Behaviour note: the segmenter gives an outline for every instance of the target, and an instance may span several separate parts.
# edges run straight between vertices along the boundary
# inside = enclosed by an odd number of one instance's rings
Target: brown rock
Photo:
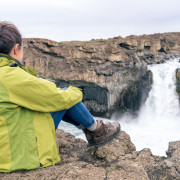
[[[153,156],[149,149],[144,149],[139,152],[136,151],[134,146],[129,137],[126,133],[122,131],[117,137],[103,146],[98,148],[92,147],[88,147],[86,142],[80,139],[77,139],[72,135],[61,130],[57,130],[56,135],[58,143],[60,147],[60,151],[61,161],[57,165],[45,168],[28,171],[20,171],[9,173],[0,173],[0,179],[5,180],[49,180],[57,179],[58,180],[75,180],[73,179],[82,180],[86,179],[89,180],[105,180],[103,179],[111,180],[115,180],[120,179],[125,180],[155,180],[164,179],[162,180],[180,179],[179,162],[178,163],[180,147],[179,146],[179,142],[171,142],[168,151],[168,158],[162,157]]]
[[[107,179],[111,180],[115,180],[119,179],[126,180],[124,179],[129,180],[149,180],[148,176],[145,170],[142,166],[142,165],[139,164],[131,161],[126,161],[122,162],[118,162],[116,168],[111,171],[109,171],[107,175]]]
[[[180,160],[180,141],[173,141],[175,142],[170,142],[169,145],[169,147],[167,151],[166,152],[166,153],[169,159],[170,158],[174,160],[174,161],[177,160],[177,161]]]
[[[151,149],[146,148],[141,151],[140,152],[137,157],[136,159],[138,162],[142,162],[140,163],[145,167],[150,164],[155,164],[155,161],[153,156],[150,150]]]
[[[107,162],[111,162],[116,160],[120,157],[118,156],[124,156],[126,154],[133,153],[131,152],[135,151],[135,147],[133,143],[131,141],[129,135],[128,135],[123,131],[121,131],[117,137],[103,146],[99,147],[95,150],[95,155],[99,158],[106,160]]]

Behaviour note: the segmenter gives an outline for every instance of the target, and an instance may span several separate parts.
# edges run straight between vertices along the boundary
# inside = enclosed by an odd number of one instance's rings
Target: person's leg
[[[63,111],[51,112],[50,113],[54,121],[55,129],[55,131],[58,127],[58,125],[59,125],[61,120],[64,119],[62,120],[73,125],[79,128],[80,126],[81,128],[81,125],[77,123],[76,122],[71,120],[71,119],[66,117],[65,114],[67,111],[68,110],[61,110]]]
[[[55,129],[56,130],[59,124],[67,110],[61,110],[63,111],[51,112],[50,113],[54,121]]]
[[[111,140],[113,138],[119,133],[120,129],[120,124],[118,123],[112,123],[104,124],[102,120],[97,120],[99,121],[94,120],[94,119],[90,113],[87,109],[85,105],[81,102],[79,103],[78,103],[69,109],[67,110],[51,113],[55,123],[55,129],[57,128],[59,123],[60,123],[61,119],[78,127],[81,125],[84,128],[82,128],[85,134],[89,144],[92,145],[100,146]],[[63,89],[66,90],[66,88]]]
[[[102,120],[100,120],[96,121],[90,113],[86,107],[81,101],[80,103],[78,103],[66,111],[65,116],[64,114],[63,120],[71,122],[75,122],[78,124],[79,124],[85,128],[82,128],[82,129],[85,134],[86,138],[88,141],[89,145],[93,145],[100,146],[111,140],[113,138],[118,134],[120,130],[120,126],[119,123],[115,122],[116,123],[108,123],[104,124]]]
[[[90,146],[91,145],[100,146],[111,140],[113,138],[118,134],[120,130],[120,126],[119,123],[108,123],[104,124],[102,120],[97,120],[99,121],[94,120],[94,119],[90,113],[82,102],[81,102],[70,108],[71,109],[56,112],[52,112],[51,115],[53,117],[55,125],[55,129],[57,129],[59,122],[60,124],[61,119],[78,127],[81,125],[82,126],[83,126],[82,130],[84,132]]]
[[[69,118],[65,117],[65,115],[67,111],[68,110],[61,110],[63,111],[51,112],[50,113],[54,121],[55,129],[56,130],[57,129],[59,124],[62,119],[63,119],[63,121],[67,122],[74,125],[78,127],[81,125],[79,124],[74,121],[73,121]],[[62,87],[62,90],[66,90],[67,88],[68,87],[64,87],[63,89]]]
[[[50,113],[54,121],[55,129],[55,130],[57,129],[60,122],[62,120],[66,122],[76,126],[77,128],[82,129],[85,134],[87,140],[90,145],[93,145],[94,143],[91,135],[89,130],[84,127],[86,126],[90,126],[92,125],[94,120],[93,118],[87,109],[83,104],[84,103],[79,103],[74,107],[73,107],[68,110],[64,110]],[[85,122],[87,120],[88,118],[88,122]],[[83,122],[82,123],[82,124],[79,123]],[[95,123],[96,125],[96,120]],[[87,119],[86,117],[87,115]],[[80,118],[80,122],[79,120]],[[84,120],[85,118],[85,121]]]
[[[97,122],[90,113],[86,107],[82,102],[78,103],[69,109],[67,111],[62,120],[72,124],[76,125],[77,128],[82,129],[85,135],[89,145],[94,145],[93,136],[92,138],[91,131],[95,130],[97,126]]]
[[[75,126],[77,126],[81,125],[82,129],[83,127],[88,129],[92,131],[96,129],[97,124],[93,117],[88,110],[85,105],[81,102],[80,102],[78,103],[66,111],[65,115],[63,116],[63,120],[67,122],[74,122],[78,125]]]

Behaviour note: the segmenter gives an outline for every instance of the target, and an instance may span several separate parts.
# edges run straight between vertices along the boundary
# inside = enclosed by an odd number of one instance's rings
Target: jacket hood
[[[0,67],[9,66],[13,67],[12,66],[14,63],[14,66],[17,66],[21,64],[19,62],[8,55],[0,53]]]
[[[37,74],[36,70],[29,68],[25,67],[17,60],[6,54],[4,54],[0,53],[0,68],[5,66],[14,67],[19,67],[30,74],[34,76],[37,76]]]

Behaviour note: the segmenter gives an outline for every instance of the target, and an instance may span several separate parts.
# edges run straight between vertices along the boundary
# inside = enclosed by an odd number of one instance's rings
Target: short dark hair
[[[4,21],[0,21],[0,53],[8,54],[10,53],[12,49],[15,44],[19,44],[21,48],[22,42],[22,38],[20,33],[16,26],[15,26],[12,24],[8,22]]]

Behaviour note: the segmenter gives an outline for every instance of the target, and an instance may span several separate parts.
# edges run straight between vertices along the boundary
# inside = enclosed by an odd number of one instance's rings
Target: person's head
[[[23,55],[22,38],[20,33],[16,27],[12,24],[4,21],[0,21],[0,53],[6,54],[20,61],[22,61]]]

